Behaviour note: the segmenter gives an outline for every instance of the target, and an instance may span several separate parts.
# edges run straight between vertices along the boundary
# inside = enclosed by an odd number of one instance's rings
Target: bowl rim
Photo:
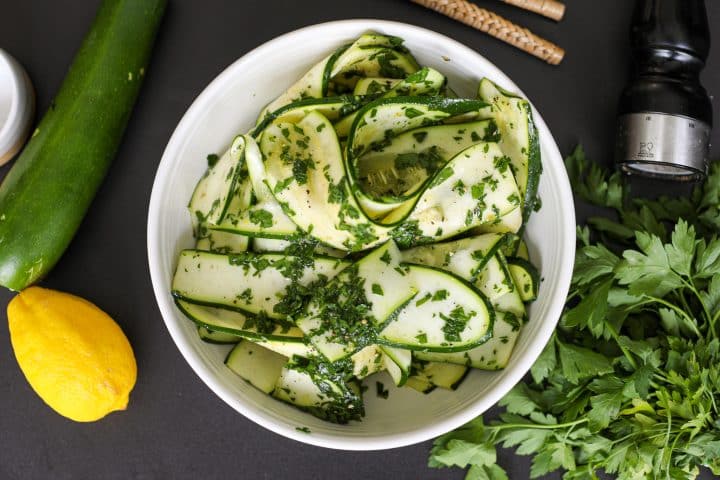
[[[195,99],[185,113],[175,129],[164,151],[153,183],[148,212],[147,241],[149,269],[155,297],[164,322],[174,342],[185,360],[205,384],[228,405],[256,424],[285,437],[304,443],[327,448],[356,451],[384,450],[416,444],[436,437],[461,426],[484,412],[499,401],[511,388],[521,380],[542,352],[554,331],[565,303],[573,268],[575,244],[575,214],[572,192],[557,144],[543,119],[534,107],[534,120],[550,148],[552,163],[561,163],[554,166],[559,181],[554,192],[560,199],[560,216],[565,222],[561,244],[566,245],[564,261],[559,265],[556,285],[559,289],[556,296],[551,298],[545,317],[538,329],[536,337],[528,346],[522,358],[504,370],[506,374],[489,393],[467,408],[449,417],[411,431],[385,435],[346,437],[313,432],[311,436],[246,405],[214,378],[214,373],[194,351],[190,343],[184,337],[174,317],[174,305],[165,286],[160,258],[162,234],[159,230],[163,181],[171,170],[183,140],[195,118],[202,112],[206,104],[233,78],[236,71],[262,57],[265,52],[285,43],[294,41],[310,32],[321,36],[323,31],[347,27],[369,30],[381,30],[402,36],[404,32],[412,32],[424,36],[428,42],[436,41],[445,43],[448,47],[467,55],[473,55],[493,73],[493,79],[527,98],[512,80],[482,55],[469,47],[440,33],[407,23],[373,19],[352,19],[326,22],[308,26],[283,34],[264,43],[238,58],[213,79]],[[542,160],[546,168],[548,159]]]

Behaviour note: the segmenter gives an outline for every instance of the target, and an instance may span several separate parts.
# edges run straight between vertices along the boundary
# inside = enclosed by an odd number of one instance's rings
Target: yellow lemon
[[[125,335],[112,318],[93,304],[74,295],[38,287],[30,287],[13,298],[8,307],[9,329],[13,348],[19,365],[28,381],[37,394],[52,408],[60,414],[75,421],[84,422],[95,421],[114,411],[126,409],[130,393],[136,381],[137,369],[133,351]]]

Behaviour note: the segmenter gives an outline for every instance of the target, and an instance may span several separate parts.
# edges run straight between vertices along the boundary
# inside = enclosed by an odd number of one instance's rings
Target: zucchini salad
[[[344,423],[364,417],[363,379],[385,370],[395,383],[427,394],[435,388],[456,389],[471,368],[491,370],[505,368],[526,315],[526,303],[535,300],[540,282],[522,237],[523,226],[536,206],[541,165],[539,141],[529,102],[482,78],[475,99],[457,98],[441,71],[419,66],[400,38],[369,33],[329,54],[261,112],[252,130],[237,136],[223,156],[208,155],[208,169],[196,186],[189,205],[197,246],[180,253],[171,290],[178,308],[197,325],[199,336],[207,342],[233,344],[225,363],[234,373],[263,392],[330,422]]]

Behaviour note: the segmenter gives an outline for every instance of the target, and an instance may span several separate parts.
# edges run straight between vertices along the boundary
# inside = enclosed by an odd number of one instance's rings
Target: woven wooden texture
[[[559,22],[563,17],[565,12],[565,5],[559,1],[553,0],[501,0],[505,3],[513,5],[523,9],[528,10],[552,19]]]
[[[553,65],[559,64],[564,56],[564,50],[558,46],[534,34],[527,29],[519,26],[494,13],[465,0],[410,0],[416,3],[459,21],[510,44],[535,56]]]

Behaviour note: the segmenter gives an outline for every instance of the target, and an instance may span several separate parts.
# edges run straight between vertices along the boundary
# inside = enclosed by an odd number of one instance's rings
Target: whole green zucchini
[[[71,241],[97,191],[115,155],[144,77],[157,30],[165,7],[165,0],[104,0],[94,21],[54,101],[41,121],[28,144],[0,186],[0,284],[14,290],[21,290],[43,277],[56,263]]]

